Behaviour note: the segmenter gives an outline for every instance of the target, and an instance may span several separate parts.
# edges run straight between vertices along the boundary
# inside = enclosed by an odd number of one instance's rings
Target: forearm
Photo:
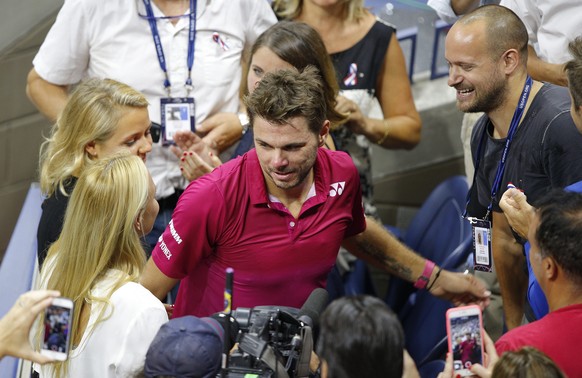
[[[568,83],[563,64],[557,64],[546,62],[540,59],[535,52],[534,48],[532,46],[528,46],[528,55],[527,70],[529,74],[534,80],[552,83],[561,86],[567,86]]]
[[[425,263],[425,259],[418,255],[398,241],[396,238],[386,231],[376,222],[368,218],[367,221],[367,227],[365,231],[344,241],[344,246],[351,253],[375,266],[403,279],[410,282],[414,282],[420,277],[423,272]]]
[[[28,75],[26,90],[27,96],[40,112],[47,117],[50,121],[54,122],[66,104],[68,97],[68,86],[61,86],[50,83],[39,76],[33,68]]]
[[[521,325],[524,312],[525,296],[527,285],[527,276],[524,269],[524,264],[523,247],[515,241],[507,224],[499,220],[505,220],[505,216],[501,213],[494,213],[494,222],[492,238],[493,259],[502,295],[505,320],[508,330]]]
[[[411,115],[399,115],[385,119],[379,119],[365,118],[366,125],[363,129],[363,134],[372,142],[388,149],[412,149],[420,142],[421,132],[421,119]]]

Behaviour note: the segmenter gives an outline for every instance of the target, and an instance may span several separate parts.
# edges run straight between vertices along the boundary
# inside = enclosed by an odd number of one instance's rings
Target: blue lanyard
[[[491,189],[491,197],[485,217],[487,219],[492,210],[493,202],[499,190],[504,173],[505,165],[512,140],[517,130],[529,97],[533,81],[531,77],[528,75],[517,107],[513,115],[506,140],[501,159],[498,164],[494,182]],[[480,164],[482,147],[486,136],[488,127],[486,125],[480,138],[477,151],[477,156],[475,164],[475,170],[473,178],[473,183],[471,189],[467,195],[467,200],[463,217],[466,217],[467,213],[467,207],[470,200],[471,190],[475,190],[475,185],[478,169]]]
[[[143,0],[146,10],[147,15],[146,17],[149,23],[153,38],[159,63],[161,68],[165,75],[164,86],[169,97],[171,97],[171,85],[167,71],[166,62],[160,37],[157,26],[157,19],[153,14],[153,10],[151,4],[151,0]],[[185,87],[187,91],[187,97],[193,89],[191,75],[194,60],[194,52],[196,29],[196,6],[197,0],[190,0],[189,26],[188,43],[188,53],[187,60],[188,76],[185,83]]]

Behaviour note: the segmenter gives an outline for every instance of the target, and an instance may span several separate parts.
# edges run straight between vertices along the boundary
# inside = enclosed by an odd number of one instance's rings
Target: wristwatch
[[[243,135],[247,132],[250,125],[250,121],[248,116],[247,113],[242,112],[238,112],[238,117],[242,127],[242,135]]]

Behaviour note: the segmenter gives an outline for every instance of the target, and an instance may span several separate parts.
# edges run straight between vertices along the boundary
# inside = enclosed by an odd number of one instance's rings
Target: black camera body
[[[258,377],[289,378],[307,377],[309,373],[309,360],[313,347],[313,342],[311,328],[305,321],[301,320],[300,310],[295,308],[280,306],[259,306],[251,309],[247,308],[239,308],[233,311],[231,321],[238,325],[238,334],[236,338],[239,347],[229,356],[227,367],[222,369],[221,377],[244,377],[248,374],[253,374]]]

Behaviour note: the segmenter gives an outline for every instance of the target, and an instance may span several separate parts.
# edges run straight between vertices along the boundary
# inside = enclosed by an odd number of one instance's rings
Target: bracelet
[[[442,269],[443,268],[439,267],[437,272],[435,276],[435,278],[431,284],[425,289],[429,292],[434,285],[439,277],[442,270]]]
[[[434,270],[435,266],[436,266],[435,263],[427,259],[425,262],[425,266],[422,274],[421,275],[414,284],[414,287],[418,289],[422,289],[426,288],[433,270]]]
[[[388,124],[387,120],[383,120],[385,121],[383,122],[385,126],[385,131],[383,135],[376,143],[378,145],[382,145],[385,141],[387,138],[389,134],[389,131]]]

